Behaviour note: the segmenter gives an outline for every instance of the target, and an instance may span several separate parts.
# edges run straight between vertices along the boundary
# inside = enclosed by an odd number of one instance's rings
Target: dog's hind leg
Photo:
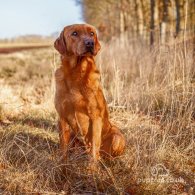
[[[120,155],[124,152],[125,146],[125,139],[121,132],[119,130],[116,126],[112,126],[110,130],[108,135],[102,142],[101,149],[101,153],[104,157],[109,158],[115,157]]]

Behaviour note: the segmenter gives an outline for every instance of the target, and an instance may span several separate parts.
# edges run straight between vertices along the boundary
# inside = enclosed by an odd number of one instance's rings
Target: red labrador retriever
[[[100,49],[100,44],[94,27],[87,24],[73,24],[75,25],[66,26],[61,33],[59,38],[55,41],[54,46],[61,55],[61,66],[56,70],[55,75],[56,84],[55,105],[57,111],[59,115],[60,146],[62,153],[66,158],[67,149],[70,142],[72,134],[82,141],[86,148],[88,148],[92,158],[92,162],[96,162],[100,158],[100,154],[113,157],[120,155],[123,153],[125,146],[125,141],[124,137],[118,128],[109,121],[109,114],[105,98],[104,97],[100,82],[100,73],[95,63],[94,57]]]

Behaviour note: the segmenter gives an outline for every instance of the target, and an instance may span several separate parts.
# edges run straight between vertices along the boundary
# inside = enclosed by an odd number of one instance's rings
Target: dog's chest
[[[66,95],[63,97],[67,100],[68,98],[68,101],[64,101],[71,104],[75,107],[73,108],[81,109],[85,109],[90,106],[88,105],[93,105],[93,107],[97,107],[97,95],[100,85],[100,75],[98,70],[96,67],[95,63],[90,59],[85,59],[87,60],[84,60],[73,69],[71,71],[69,75],[65,77],[64,82],[64,86],[66,89]]]
[[[71,70],[70,76],[67,80],[69,87],[73,88],[81,92],[82,93],[83,91],[81,90],[84,90],[86,94],[88,91],[92,91],[94,92],[98,90],[100,82],[100,75],[98,70],[93,60],[89,59],[87,59],[80,62],[75,68]],[[85,95],[84,93],[83,95]]]

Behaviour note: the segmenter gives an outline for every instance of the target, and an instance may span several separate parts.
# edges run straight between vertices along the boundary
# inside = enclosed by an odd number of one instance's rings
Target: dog
[[[118,128],[109,121],[109,114],[107,104],[103,94],[102,88],[100,82],[100,73],[95,63],[94,56],[96,56],[101,47],[97,37],[96,29],[92,26],[87,24],[73,24],[75,25],[66,26],[54,43],[54,47],[61,54],[61,66],[56,70],[55,75],[56,88],[55,97],[55,107],[58,113],[59,117],[60,151],[61,150],[64,157],[66,159],[69,145],[72,139],[72,135],[82,142],[91,157],[92,162],[96,163],[100,159],[100,155],[110,157],[115,157],[123,153],[125,146],[125,138]]]

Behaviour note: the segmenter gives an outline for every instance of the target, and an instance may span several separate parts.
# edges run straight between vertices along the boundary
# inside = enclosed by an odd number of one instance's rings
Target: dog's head
[[[92,26],[87,24],[73,24],[75,25],[66,26],[63,30],[60,35],[56,40],[54,44],[55,49],[62,55],[67,56],[75,55],[76,56],[94,56],[97,54],[101,47],[97,37],[96,29]]]

